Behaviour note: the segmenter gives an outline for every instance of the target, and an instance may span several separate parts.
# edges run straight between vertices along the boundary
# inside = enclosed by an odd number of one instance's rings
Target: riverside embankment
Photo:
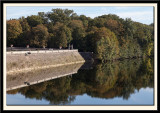
[[[57,67],[61,66],[74,64],[79,63],[83,63],[87,60],[91,59],[92,53],[87,52],[85,53],[79,53],[78,50],[41,50],[37,51],[13,51],[7,52],[6,59],[7,68],[6,66],[7,72],[7,74],[18,73],[18,72],[29,71],[39,69],[41,69],[53,67]]]

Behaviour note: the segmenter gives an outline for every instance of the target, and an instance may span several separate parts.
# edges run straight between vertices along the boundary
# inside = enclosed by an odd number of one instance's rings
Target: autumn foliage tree
[[[148,25],[133,21],[129,18],[123,19],[118,16],[114,14],[103,15],[96,17],[93,19],[84,15],[77,15],[73,10],[57,8],[45,13],[46,12],[38,12],[38,14],[19,18],[20,19],[7,20],[7,46],[10,46],[12,44],[16,47],[26,47],[26,45],[30,45],[30,47],[41,47],[45,46],[49,48],[58,48],[60,47],[65,48],[72,44],[74,48],[82,52],[94,52],[97,59],[103,60],[104,61],[108,60],[121,59],[132,58],[154,56],[154,24],[152,23]]]
[[[15,45],[16,44],[16,40],[18,37],[22,32],[22,28],[20,23],[19,20],[10,20],[8,21],[7,22],[7,46],[10,46],[11,44]]]
[[[93,46],[96,56],[96,58],[103,60],[107,60],[116,59],[118,58],[119,50],[119,43],[114,33],[112,32],[108,29],[104,27],[100,28],[98,28],[93,34],[94,37],[92,37],[93,41],[92,39],[92,43],[94,43],[96,44],[93,44]]]

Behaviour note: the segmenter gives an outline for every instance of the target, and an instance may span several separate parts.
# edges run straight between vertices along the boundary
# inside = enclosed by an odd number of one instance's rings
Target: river
[[[22,73],[19,75],[7,75],[7,89],[8,87],[6,98],[7,105],[154,105],[154,64],[153,59],[148,58],[144,59],[138,58],[140,59],[134,59],[130,60],[128,59],[121,61],[116,61],[103,63],[93,64],[88,63],[86,64],[78,64],[67,66],[48,69],[43,70],[39,71]]]

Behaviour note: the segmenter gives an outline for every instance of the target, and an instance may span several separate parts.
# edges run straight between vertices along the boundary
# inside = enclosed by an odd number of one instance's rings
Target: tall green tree
[[[126,18],[123,24],[124,26],[124,31],[125,29],[124,36],[124,37],[131,40],[132,38],[133,40],[133,36],[135,32],[135,28],[133,24],[133,20],[132,22],[131,18]]]
[[[17,46],[22,47],[27,47],[25,46],[29,44],[29,42],[30,39],[29,39],[31,32],[31,28],[28,23],[26,18],[23,17],[19,19],[20,23],[22,27],[22,32],[18,37],[16,41],[17,42]]]
[[[83,22],[80,20],[71,20],[70,24],[69,22],[69,26],[71,29],[72,33],[72,37],[73,39],[71,43],[75,46],[73,47],[82,51],[85,49],[85,38],[86,34],[85,29],[83,25]]]
[[[26,18],[28,22],[31,27],[34,27],[40,24],[43,24],[43,18],[40,16],[36,15],[32,15],[30,16],[29,16]]]
[[[63,47],[67,47],[67,43],[68,45],[72,39],[71,32],[69,28],[65,25],[62,23],[57,22],[54,26],[50,26],[50,31],[51,37],[49,39],[49,47],[57,47],[55,48]]]
[[[42,24],[38,25],[37,26],[32,28],[32,37],[30,37],[30,43],[32,47],[41,47],[45,46],[46,47],[47,46],[47,42],[49,34],[48,31],[47,27],[46,27]]]
[[[48,12],[47,15],[47,16],[52,23],[55,24],[57,23],[55,22],[58,22],[66,24],[70,21],[71,18],[69,17],[73,14],[73,10],[63,9],[58,8],[56,9],[52,9],[52,12]]]
[[[63,30],[60,34],[58,39],[57,40],[57,46],[62,47],[67,47],[67,39],[66,35],[64,31]]]
[[[49,24],[49,23],[48,19],[47,14],[46,14],[43,12],[38,12],[38,16],[42,18],[43,24]]]

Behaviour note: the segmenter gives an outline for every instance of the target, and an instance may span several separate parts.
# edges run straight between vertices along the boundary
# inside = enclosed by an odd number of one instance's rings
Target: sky
[[[149,24],[153,23],[153,7],[151,6],[117,6],[119,7],[115,6],[69,6],[58,7],[44,6],[35,6],[37,7],[29,6],[7,6],[7,20],[12,19],[17,19],[23,16],[26,17],[32,15],[37,15],[39,11],[40,12],[50,12],[52,8],[53,9],[59,8],[63,9],[67,9],[74,10],[75,13],[77,13],[77,15],[85,15],[88,17],[94,18],[98,16],[110,14],[115,14],[119,16],[119,17],[124,19],[126,18],[130,18],[134,21],[149,25]]]

